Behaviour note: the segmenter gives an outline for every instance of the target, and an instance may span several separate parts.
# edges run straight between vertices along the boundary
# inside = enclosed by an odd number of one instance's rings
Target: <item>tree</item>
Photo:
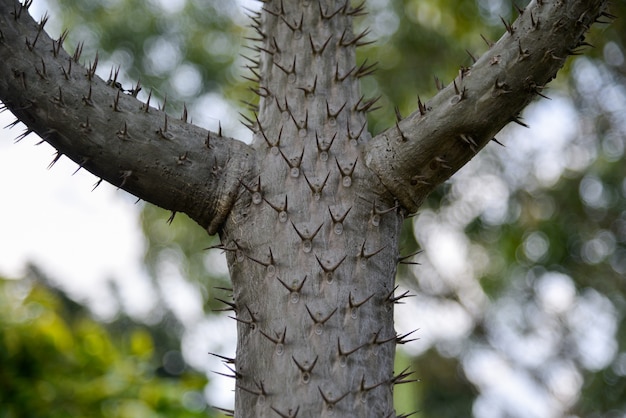
[[[201,393],[207,377],[185,367],[176,351],[163,351],[158,347],[164,340],[154,330],[123,317],[106,325],[94,321],[86,310],[52,287],[47,279],[34,267],[30,267],[27,280],[7,280],[0,277],[0,379],[0,414],[4,417],[36,416],[43,417],[87,416],[98,417],[151,417],[166,416],[189,417],[206,417],[206,404]],[[171,360],[165,367],[159,367],[162,356]],[[20,294],[18,298],[10,296]]]
[[[428,102],[418,101],[417,110],[404,119],[397,111],[397,123],[374,137],[368,133],[366,115],[377,103],[360,95],[359,80],[373,71],[371,63],[356,64],[355,49],[367,43],[367,31],[354,35],[351,30],[353,17],[363,13],[363,7],[303,0],[297,3],[267,2],[260,14],[252,16],[258,43],[249,67],[258,84],[258,111],[248,121],[255,138],[250,146],[189,124],[185,112],[180,120],[135,99],[139,86],[124,91],[113,71],[107,83],[96,76],[97,56],[84,68],[80,64],[81,47],[70,57],[62,48],[65,34],[53,41],[44,34],[45,18],[38,24],[27,16],[28,4],[3,1],[0,11],[3,27],[0,39],[7,58],[1,64],[0,98],[19,119],[58,150],[58,158],[65,155],[103,179],[143,199],[173,211],[186,213],[211,234],[218,233],[229,261],[239,338],[235,371],[237,382],[235,414],[249,416],[292,416],[351,413],[357,416],[393,416],[392,387],[410,379],[405,371],[393,376],[394,346],[411,337],[394,333],[393,306],[403,295],[393,295],[396,264],[410,255],[399,254],[398,242],[403,219],[416,211],[429,193],[471,159],[507,122],[520,122],[518,112],[544,89],[568,56],[584,45],[584,33],[599,16],[607,15],[604,2],[532,2],[514,23],[505,22],[507,33],[470,67],[462,67],[457,77]]]

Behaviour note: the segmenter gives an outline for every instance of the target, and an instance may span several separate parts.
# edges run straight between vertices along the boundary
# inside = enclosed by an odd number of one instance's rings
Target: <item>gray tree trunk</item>
[[[94,75],[97,57],[90,57],[86,68],[79,63],[80,54],[68,55],[62,48],[63,38],[51,40],[27,12],[27,7],[13,0],[0,0],[0,100],[32,131],[87,170],[145,200],[173,211],[185,212],[211,234],[219,233],[227,256],[232,279],[239,340],[235,365],[237,382],[235,416],[240,417],[349,417],[395,417],[392,395],[394,385],[409,379],[405,373],[393,374],[394,347],[406,337],[396,335],[393,324],[394,286],[400,229],[405,216],[416,211],[429,192],[463,166],[536,96],[583,40],[584,33],[604,11],[606,0],[533,1],[494,46],[469,68],[462,68],[454,81],[396,125],[372,138],[367,129],[366,114],[375,101],[360,95],[359,79],[372,71],[368,64],[357,65],[354,50],[366,40],[352,31],[352,18],[363,11],[345,1],[321,0],[267,1],[254,21],[259,37],[253,71],[258,77],[259,111],[250,125],[255,133],[251,146],[202,129],[147,105]]]

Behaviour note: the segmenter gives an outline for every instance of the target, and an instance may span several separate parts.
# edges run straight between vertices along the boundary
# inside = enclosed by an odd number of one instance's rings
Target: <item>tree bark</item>
[[[459,169],[482,148],[536,96],[581,43],[585,32],[603,11],[607,1],[533,1],[516,22],[507,26],[507,34],[470,68],[461,68],[458,78],[405,119],[372,139],[367,130],[366,114],[376,102],[360,95],[359,79],[372,71],[368,64],[356,65],[355,49],[364,43],[365,33],[353,35],[352,18],[363,11],[343,1],[267,1],[253,20],[258,37],[257,57],[251,57],[251,71],[258,79],[259,111],[249,123],[255,138],[250,146],[194,126],[138,101],[131,92],[121,90],[113,77],[107,84],[93,73],[96,65],[80,66],[78,53],[70,56],[62,48],[62,38],[54,41],[27,15],[27,8],[12,0],[0,0],[0,99],[32,131],[84,168],[139,197],[170,210],[185,212],[211,233],[219,232],[230,268],[238,333],[237,358],[232,360],[237,381],[235,417],[312,417],[325,416],[394,417],[392,387],[409,379],[404,371],[393,376],[394,347],[407,338],[396,334],[393,327],[394,287],[400,229],[406,215],[415,212],[429,192]]]

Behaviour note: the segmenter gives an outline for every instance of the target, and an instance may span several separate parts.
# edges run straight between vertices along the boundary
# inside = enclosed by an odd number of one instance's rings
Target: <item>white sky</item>
[[[132,196],[104,182],[95,191],[91,192],[97,178],[83,170],[71,176],[78,166],[63,156],[49,171],[47,167],[56,153],[48,144],[32,145],[40,140],[34,134],[15,144],[13,139],[21,130],[22,124],[12,130],[1,130],[0,138],[0,274],[12,278],[23,276],[26,262],[33,262],[42,267],[76,297],[89,299],[97,313],[104,315],[111,314],[111,305],[105,279],[117,278],[128,284],[133,281],[127,278],[145,276],[140,264],[143,251],[143,240],[138,219],[139,207]],[[14,119],[8,111],[0,115],[0,125],[4,127]],[[135,301],[141,303],[141,297]]]

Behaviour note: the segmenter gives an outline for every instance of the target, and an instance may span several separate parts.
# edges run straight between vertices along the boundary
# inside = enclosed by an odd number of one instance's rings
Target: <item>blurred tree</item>
[[[407,222],[402,241],[409,252],[419,245],[427,249],[422,267],[402,269],[403,285],[418,289],[422,301],[459,306],[470,321],[469,329],[454,341],[434,338],[426,344],[434,347],[414,364],[422,380],[416,390],[424,416],[463,416],[473,406],[475,416],[496,416],[499,409],[512,416],[548,416],[567,411],[585,416],[600,411],[623,410],[623,386],[619,382],[624,370],[624,329],[620,321],[620,328],[599,336],[609,345],[619,336],[618,346],[603,355],[587,352],[579,334],[584,329],[574,324],[586,308],[590,317],[602,318],[606,324],[617,324],[624,311],[624,222],[623,145],[624,131],[617,116],[623,108],[624,42],[623,22],[618,21],[593,41],[596,51],[567,67],[572,83],[560,82],[556,100],[573,108],[583,130],[562,143],[562,161],[542,160],[555,166],[547,175],[539,164],[527,164],[539,155],[538,149],[520,151],[516,145],[494,152],[489,147],[465,172],[434,192],[414,222]],[[448,65],[463,56],[459,65],[469,66],[475,50],[482,51],[481,31],[488,42],[501,32],[500,16],[509,21],[516,11],[510,1],[472,3],[416,1],[382,1],[369,5],[375,12],[363,19],[380,43],[361,49],[361,57],[380,61],[378,76],[363,85],[368,94],[382,94],[382,103],[396,103],[403,114],[414,108],[417,94],[427,98],[436,92],[430,73],[445,81],[455,78],[458,68]],[[175,79],[178,70],[192,75],[194,66],[208,70],[221,61],[205,53],[185,55],[198,45],[192,31],[172,37],[181,40],[176,46],[159,44],[159,37],[172,38],[170,30],[184,32],[184,26],[172,22],[204,16],[192,1],[164,16],[159,8],[136,10],[131,2],[117,1],[112,9],[117,17],[103,20],[102,6],[80,6],[80,12],[66,14],[72,27],[104,20],[103,26],[82,25],[99,34],[102,47],[116,63],[122,64],[132,80],[141,75],[145,85],[158,86],[156,90],[172,104],[189,97],[215,90],[217,75],[201,72],[197,89],[177,91]],[[521,411],[515,401],[493,393],[494,382],[486,382],[483,374],[474,375],[478,357],[495,353],[510,362],[510,371],[527,377],[545,392],[539,396],[550,408]],[[158,245],[151,221],[145,227],[151,244],[146,260],[153,265],[174,245],[186,256],[179,259],[191,277],[205,277],[203,258],[197,255],[197,241],[187,224]],[[457,277],[445,277],[433,256],[433,236],[446,229],[467,234],[467,267],[473,272]],[[159,48],[177,51],[176,65],[152,76],[148,52]],[[549,353],[536,357],[532,365],[510,346],[524,337]],[[393,121],[392,105],[369,115],[371,131],[379,131]],[[477,199],[470,191],[491,186],[504,192]],[[145,21],[116,27],[130,16],[143,16]],[[554,293],[568,295],[574,290],[569,303],[552,300]],[[132,27],[145,28],[140,38],[124,33]],[[145,219],[166,218],[147,206]],[[611,95],[611,101],[599,100],[593,92],[602,90]],[[498,139],[508,145],[506,138],[524,135],[513,130]],[[200,285],[208,302],[211,287],[205,283]],[[472,396],[468,379],[480,393],[477,400]],[[613,13],[624,16],[622,3],[614,6]],[[593,356],[604,358],[604,364],[590,365]],[[441,229],[424,227],[423,222],[435,222]],[[564,385],[574,386],[573,393],[562,393]],[[188,26],[205,32],[206,28],[193,23]],[[210,27],[226,28],[225,20]],[[133,46],[126,46],[129,39],[138,39]],[[77,2],[66,2],[69,11]],[[595,88],[589,88],[590,80],[596,80]],[[233,56],[221,63],[232,64]],[[420,313],[425,322],[430,314]],[[511,154],[525,154],[515,160]],[[183,18],[181,12],[193,11]],[[223,66],[215,71],[225,73]]]
[[[203,391],[207,379],[202,374],[186,367],[176,345],[159,344],[158,337],[151,328],[122,317],[111,323],[105,324],[96,322],[84,308],[66,297],[62,292],[50,286],[48,281],[34,266],[26,278],[19,280],[0,279],[0,416],[4,418],[33,417],[126,417],[130,418],[183,417],[207,417],[207,406]]]

